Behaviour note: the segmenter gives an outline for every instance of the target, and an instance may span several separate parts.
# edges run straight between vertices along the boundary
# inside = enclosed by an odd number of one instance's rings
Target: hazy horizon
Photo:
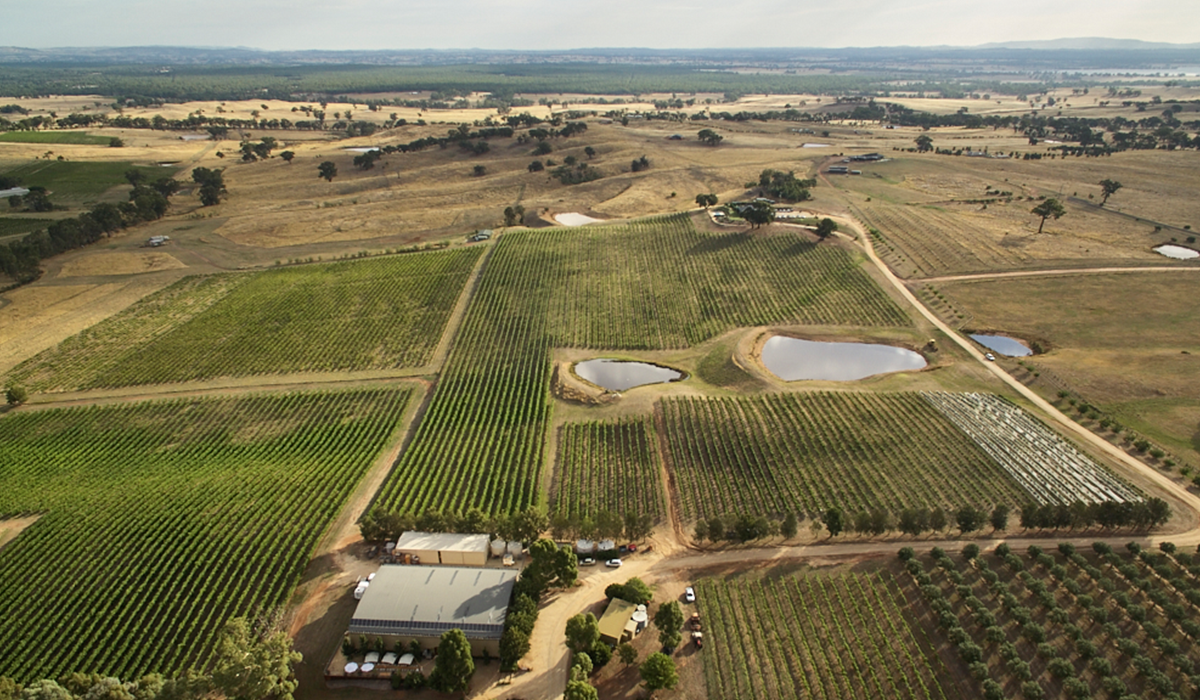
[[[131,47],[150,46],[248,48],[263,50],[559,50],[600,48],[700,49],[770,47],[859,48],[905,46],[974,46],[991,43],[1050,40],[1066,37],[1098,37],[1184,44],[1200,42],[1200,11],[1193,0],[1098,4],[1089,0],[1065,0],[1052,4],[1031,0],[1014,0],[998,9],[954,0],[847,0],[836,5],[808,0],[762,0],[730,6],[705,0],[614,1],[602,4],[540,0],[376,0],[346,0],[333,10],[328,3],[311,0],[253,0],[246,2],[215,0],[203,6],[151,3],[146,0],[112,0],[102,5],[91,0],[64,0],[56,5],[52,22],[41,5],[25,3],[6,9],[0,45],[37,49],[72,47]]]

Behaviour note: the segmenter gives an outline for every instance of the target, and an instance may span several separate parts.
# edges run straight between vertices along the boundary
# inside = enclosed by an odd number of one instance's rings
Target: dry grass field
[[[1200,365],[1200,322],[1195,313],[1195,291],[1200,283],[1200,271],[1110,274],[963,281],[938,285],[944,294],[973,314],[975,326],[1009,332],[1017,336],[1046,342],[1051,350],[1032,359],[1037,365],[1047,368],[1080,395],[1102,407],[1130,427],[1149,436],[1193,463],[1200,462],[1200,400],[1196,400]]]

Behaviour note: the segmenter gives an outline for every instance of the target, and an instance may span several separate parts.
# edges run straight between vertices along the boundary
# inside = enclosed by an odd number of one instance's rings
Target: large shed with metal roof
[[[436,646],[442,634],[451,629],[461,629],[470,643],[474,654],[497,656],[509,604],[517,573],[507,569],[386,565],[379,570],[359,602],[348,629],[349,633],[370,638],[383,637],[386,646],[391,649],[398,642],[418,641],[425,648]]]
[[[404,533],[396,543],[394,551],[396,555],[410,555],[419,558],[420,564],[436,564],[466,566],[485,566],[487,562],[490,537],[484,534],[435,533],[410,531]]]

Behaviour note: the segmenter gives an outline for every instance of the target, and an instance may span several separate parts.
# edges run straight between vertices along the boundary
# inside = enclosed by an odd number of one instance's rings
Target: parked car
[[[596,560],[591,557],[587,557],[579,561],[579,566],[592,566],[596,564]]]
[[[606,561],[606,567],[613,568],[618,568],[622,566],[622,560],[618,558],[614,558]]]
[[[628,551],[631,552],[636,552],[637,550],[637,545],[634,543],[630,543],[627,547]]]
[[[689,586],[685,588],[684,598],[686,602],[690,603],[694,603],[696,600],[696,596],[693,587]]]
[[[986,353],[985,355],[985,359],[989,361],[995,361],[995,356],[991,353]]]

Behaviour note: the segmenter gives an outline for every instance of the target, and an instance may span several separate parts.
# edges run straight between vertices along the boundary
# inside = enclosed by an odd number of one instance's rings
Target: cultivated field
[[[132,678],[151,671],[168,673],[208,661],[216,635],[227,618],[284,605],[318,542],[356,484],[394,432],[412,391],[407,388],[170,401],[14,413],[0,420],[0,514],[44,514],[4,549],[0,562],[0,635],[5,641],[0,673],[24,681],[79,671]]]
[[[142,301],[122,313],[17,366],[8,376],[36,391],[56,391],[170,383],[212,378],[284,373],[412,368],[428,363],[465,282],[479,256],[480,248],[444,252],[411,254],[340,263],[296,266],[259,272],[187,278]]]
[[[427,414],[381,494],[383,506],[411,513],[429,507],[464,511],[474,505],[493,512],[510,512],[540,501],[539,484],[546,438],[552,344],[585,343],[594,348],[676,347],[706,339],[736,325],[809,322],[902,325],[907,317],[857,265],[848,252],[831,246],[815,246],[805,238],[789,234],[759,240],[740,233],[710,234],[697,232],[687,217],[677,216],[613,227],[505,233],[489,260]],[[758,260],[754,274],[744,268],[751,250]],[[633,271],[619,271],[616,261],[626,261]],[[607,257],[588,257],[602,246]]]
[[[660,472],[661,466],[653,423],[649,418],[630,418],[611,422],[570,423],[563,426],[558,439],[558,451],[550,507],[551,512],[577,517],[594,517],[600,512],[648,514],[660,519],[666,515]]]
[[[890,572],[878,571],[871,573],[811,574],[761,578],[704,578],[695,584],[706,640],[704,671],[709,700],[734,700],[742,698],[819,698],[826,700],[892,698],[960,698],[953,683],[947,683],[947,669],[930,644],[923,629],[912,625],[906,599]]]
[[[965,393],[925,392],[923,396],[999,464],[1038,504],[1105,503],[1126,503],[1142,499],[1135,490],[1086,456],[1060,436],[1016,406],[994,395]]]
[[[730,513],[773,515],[791,512],[814,515],[834,506],[856,512],[879,509],[896,514],[905,509],[939,507],[956,510],[966,505],[990,510],[995,504],[1021,505],[1031,497],[969,438],[917,394],[819,392],[739,398],[684,398],[663,400],[660,405],[669,452],[667,460],[677,479],[683,519],[688,520]]]
[[[1200,666],[1200,625],[1193,619],[1200,596],[1191,555],[1144,551],[1137,555],[1102,545],[1085,554],[1069,544],[1046,550],[1031,546],[1027,552],[1007,552],[1004,547],[995,554],[969,560],[945,555],[909,561],[906,588],[918,587],[929,608],[928,618],[942,630],[929,632],[941,638],[975,677],[981,698],[1041,697],[1193,697],[1197,691],[1197,670]]]

